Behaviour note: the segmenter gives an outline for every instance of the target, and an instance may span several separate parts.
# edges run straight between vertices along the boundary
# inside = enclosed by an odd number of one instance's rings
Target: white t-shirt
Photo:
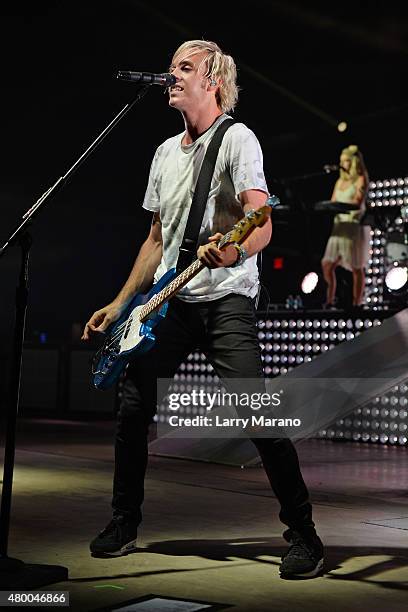
[[[143,208],[153,212],[159,212],[162,225],[163,255],[155,275],[155,283],[170,269],[176,266],[179,250],[184,234],[195,186],[208,145],[218,125],[229,116],[224,114],[191,145],[180,145],[185,132],[165,141],[156,151],[152,163]],[[255,189],[268,192],[263,170],[263,158],[259,143],[253,132],[241,123],[235,123],[226,132],[219,150],[199,237],[199,244],[207,244],[209,236],[217,232],[226,233],[245,213],[237,196],[244,190]],[[255,255],[245,261],[243,265],[233,268],[203,269],[178,293],[178,297],[187,301],[204,301],[218,299],[230,293],[237,293],[252,297],[256,295],[259,282]]]

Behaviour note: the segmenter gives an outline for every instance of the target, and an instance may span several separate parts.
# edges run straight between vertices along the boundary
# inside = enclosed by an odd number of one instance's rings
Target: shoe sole
[[[116,551],[91,551],[93,556],[105,557],[118,557],[127,555],[132,553],[136,551],[137,549],[136,543],[136,539],[130,542],[129,542],[122,547]]]
[[[312,571],[303,573],[296,573],[282,572],[280,573],[282,577],[287,578],[291,578],[291,577],[295,578],[299,577],[300,578],[309,578],[313,577],[317,575],[322,571],[324,563],[324,559],[322,557],[318,562],[316,566]]]

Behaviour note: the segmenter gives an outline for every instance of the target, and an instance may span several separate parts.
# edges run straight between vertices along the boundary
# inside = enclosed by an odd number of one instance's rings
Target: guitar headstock
[[[233,243],[242,243],[256,227],[262,227],[267,221],[271,214],[272,208],[280,203],[279,199],[275,196],[270,196],[266,201],[265,205],[258,209],[248,211],[242,219],[234,225],[232,229],[223,236],[218,245],[218,249]]]

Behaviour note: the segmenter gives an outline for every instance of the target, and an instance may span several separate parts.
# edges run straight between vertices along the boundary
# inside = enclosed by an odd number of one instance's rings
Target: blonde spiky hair
[[[172,62],[173,64],[189,57],[199,52],[207,52],[202,61],[206,68],[203,77],[217,80],[218,86],[216,94],[217,104],[223,112],[232,112],[238,100],[238,87],[236,83],[237,75],[236,66],[232,57],[224,53],[216,43],[210,41],[200,40],[191,40],[185,42],[175,51]]]

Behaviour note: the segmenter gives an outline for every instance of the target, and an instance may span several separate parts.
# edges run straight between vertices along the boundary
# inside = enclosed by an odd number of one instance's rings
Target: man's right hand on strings
[[[81,339],[81,340],[88,341],[93,334],[104,333],[108,327],[110,325],[118,319],[121,315],[124,307],[112,303],[95,312],[94,313],[86,324]]]

